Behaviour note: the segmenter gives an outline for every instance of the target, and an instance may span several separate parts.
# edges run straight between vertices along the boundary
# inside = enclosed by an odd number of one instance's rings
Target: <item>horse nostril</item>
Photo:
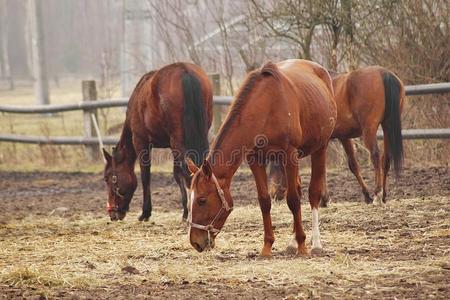
[[[116,215],[118,220],[123,220],[125,218],[126,214],[125,212],[117,212],[117,213]]]
[[[115,212],[111,212],[110,215],[110,220],[113,221],[117,221],[118,219],[117,213]]]
[[[193,245],[195,249],[199,252],[202,252],[204,250],[199,244],[194,242]]]

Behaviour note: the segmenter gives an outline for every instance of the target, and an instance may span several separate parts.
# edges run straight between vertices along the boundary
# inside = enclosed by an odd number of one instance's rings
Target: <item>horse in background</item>
[[[405,99],[405,89],[400,79],[390,70],[377,66],[370,66],[346,73],[331,73],[337,108],[337,122],[331,138],[338,138],[344,148],[348,161],[349,168],[356,178],[361,187],[366,203],[371,203],[375,200],[385,203],[387,191],[386,185],[388,172],[393,161],[396,175],[398,176],[402,168],[403,158],[403,144],[401,130],[401,114]],[[375,187],[373,197],[369,192],[368,188],[361,175],[359,165],[356,159],[352,138],[362,137],[364,145],[369,151],[375,174]],[[283,175],[282,167],[274,161],[270,168],[269,180],[271,181],[271,196],[279,200],[284,198],[286,194],[286,180]],[[381,156],[376,137],[377,130],[380,124],[384,134],[384,150]],[[321,200],[321,206],[327,206],[330,197],[326,196]]]
[[[325,188],[326,149],[335,125],[336,110],[331,79],[326,69],[319,65],[310,61],[293,59],[274,64],[269,62],[261,68],[248,74],[237,95],[213,143],[210,153],[200,168],[192,161],[188,161],[188,166],[193,175],[191,190],[189,224],[189,237],[191,245],[200,252],[213,247],[215,238],[222,228],[233,207],[233,201],[230,191],[231,179],[245,158],[250,167],[256,182],[258,197],[263,219],[264,235],[264,245],[260,255],[266,257],[271,255],[274,235],[271,218],[271,199],[269,194],[266,169],[268,158],[275,157],[281,161],[287,176],[287,204],[293,216],[294,238],[288,249],[302,255],[308,254],[302,222],[300,201],[301,195],[300,181],[298,171],[300,158],[311,154],[312,178],[309,187],[309,199],[312,211],[312,246],[314,252],[322,248],[320,240],[318,207]]]
[[[212,120],[212,86],[205,72],[199,67],[190,63],[174,63],[144,75],[137,84],[129,100],[126,116],[119,142],[113,149],[112,154],[103,149],[103,153],[106,160],[104,171],[104,179],[107,185],[108,194],[107,207],[111,220],[122,220],[129,209],[129,205],[137,186],[137,180],[134,169],[136,160],[139,161],[143,191],[143,203],[140,221],[148,221],[152,211],[152,206],[150,185],[151,181],[151,156],[152,148],[171,148],[174,160],[173,171],[174,177],[180,189],[183,209],[183,218],[186,219],[188,214],[187,205],[187,188],[191,183],[191,176],[186,167],[185,158],[189,157],[200,166],[208,150],[209,146],[207,137]]]

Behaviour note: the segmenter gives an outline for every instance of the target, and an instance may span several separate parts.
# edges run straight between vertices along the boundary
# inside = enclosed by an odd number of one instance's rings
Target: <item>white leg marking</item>
[[[322,247],[320,239],[319,222],[318,208],[313,208],[312,211],[312,249],[317,248],[321,249]]]
[[[377,193],[374,197],[374,203],[376,203],[380,205],[383,205],[384,204],[382,200],[383,193],[383,189],[381,189],[380,192]]]

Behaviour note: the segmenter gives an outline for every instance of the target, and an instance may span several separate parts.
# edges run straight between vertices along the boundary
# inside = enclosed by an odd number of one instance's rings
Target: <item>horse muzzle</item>
[[[195,249],[199,252],[207,251],[213,249],[215,246],[215,235],[209,234],[206,232],[201,232],[203,233],[192,235],[191,234],[190,242],[194,249]]]
[[[126,214],[126,212],[116,211],[109,211],[110,220],[112,221],[116,221],[123,220],[125,218]]]

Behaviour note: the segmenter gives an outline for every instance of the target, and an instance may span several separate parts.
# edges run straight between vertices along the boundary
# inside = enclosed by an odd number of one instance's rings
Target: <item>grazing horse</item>
[[[340,140],[347,155],[349,168],[358,180],[367,203],[382,201],[386,203],[386,188],[387,176],[392,160],[394,163],[394,169],[397,176],[402,168],[403,156],[403,147],[401,131],[401,114],[405,96],[405,92],[402,82],[393,72],[378,66],[370,66],[347,73],[332,73],[334,91],[337,108],[337,121],[332,137]],[[366,184],[361,175],[358,163],[356,159],[352,138],[361,137],[365,146],[369,151],[375,174],[375,188],[373,198],[369,192]],[[272,183],[271,193],[274,198],[280,200],[284,198],[286,193],[286,180],[283,175],[282,167],[275,162],[270,169],[269,179]],[[381,158],[376,135],[380,123],[384,133],[384,151]],[[321,205],[326,207],[330,197],[324,197]]]
[[[189,224],[189,237],[191,245],[199,252],[214,247],[215,237],[222,228],[233,207],[233,201],[230,191],[231,179],[243,160],[247,160],[255,179],[264,227],[264,245],[260,256],[270,256],[274,239],[271,217],[271,200],[268,190],[266,168],[268,158],[272,156],[281,161],[285,167],[287,178],[287,203],[294,220],[294,249],[299,256],[309,253],[305,244],[306,236],[302,226],[300,201],[301,193],[298,171],[300,158],[311,154],[312,160],[312,178],[309,188],[309,199],[312,210],[313,229],[312,233],[313,249],[321,249],[318,216],[318,208],[324,185],[326,152],[328,141],[334,128],[336,116],[336,107],[333,97],[331,78],[326,69],[310,61],[293,59],[274,64],[269,62],[261,68],[249,73],[233,103],[227,116],[215,139],[210,153],[199,169],[193,161],[188,161],[189,170],[193,173],[191,188]]]
[[[150,184],[151,180],[151,154],[152,148],[171,148],[174,160],[173,174],[182,194],[183,218],[187,219],[187,189],[190,185],[191,177],[184,162],[187,155],[200,165],[209,148],[207,137],[212,119],[212,88],[210,82],[205,73],[200,67],[189,63],[175,63],[144,75],[137,84],[130,98],[127,109],[126,118],[118,144],[113,149],[112,155],[103,149],[104,156],[106,160],[104,175],[108,190],[107,210],[112,220],[122,220],[128,211],[130,202],[137,186],[137,179],[134,171],[135,161],[139,160],[143,190],[143,207],[139,221],[147,221],[151,215],[152,208]]]

